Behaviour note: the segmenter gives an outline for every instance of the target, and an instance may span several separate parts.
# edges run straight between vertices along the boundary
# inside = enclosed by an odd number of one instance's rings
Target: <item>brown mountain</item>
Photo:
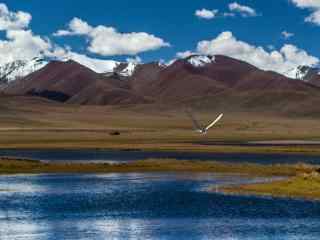
[[[147,96],[156,96],[156,100],[165,102],[172,101],[183,101],[196,98],[217,95],[223,93],[233,95],[242,94],[246,92],[259,92],[264,93],[268,91],[303,91],[307,92],[312,91],[316,91],[314,87],[299,80],[294,80],[273,72],[261,70],[245,62],[224,56],[219,55],[214,57],[209,57],[203,65],[199,65],[192,63],[192,59],[198,56],[190,56],[189,58],[178,60],[168,67],[157,72],[155,80],[150,80],[145,88],[136,88],[140,94]],[[137,77],[133,79],[133,86],[137,80],[141,78]]]
[[[245,62],[221,55],[215,56],[191,56],[185,59],[181,59],[168,66],[162,66],[157,63],[142,64],[137,66],[132,76],[126,77],[115,74],[103,75],[95,72],[73,61],[65,62],[52,62],[39,71],[33,73],[21,80],[13,82],[5,89],[5,93],[10,94],[39,96],[62,102],[76,104],[101,105],[133,104],[150,103],[163,104],[170,107],[179,107],[183,105],[194,106],[198,108],[212,108],[263,111],[271,110],[289,112],[302,112],[309,108],[313,112],[320,112],[320,92],[320,88],[304,81],[291,79],[274,72],[261,70]]]
[[[103,76],[74,61],[61,62],[57,61],[51,62],[43,68],[29,75],[23,79],[14,82],[5,89],[6,94],[19,95],[27,95],[38,96],[62,102],[77,104],[93,104],[100,105],[113,104],[130,103],[135,104],[149,102],[144,97],[140,97],[129,90],[125,83],[116,78]]]

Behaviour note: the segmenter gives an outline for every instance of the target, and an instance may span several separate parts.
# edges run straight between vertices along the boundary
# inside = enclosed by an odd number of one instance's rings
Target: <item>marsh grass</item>
[[[315,200],[320,200],[320,176],[314,176],[313,177],[311,173],[309,176],[298,176],[287,179],[286,180],[274,181],[264,183],[235,186],[224,187],[220,190],[226,193],[229,193],[245,195],[259,195],[277,197],[295,198],[299,198]]]
[[[169,159],[153,159],[130,162],[130,163],[111,164],[107,163],[48,163],[37,161],[5,158],[0,160],[0,173],[3,174],[30,173],[99,173],[122,172],[201,172],[224,173],[244,174],[251,176],[296,176],[297,174],[310,173],[314,171],[316,167],[309,165],[302,164],[288,165],[270,165],[226,163],[211,161],[188,161]]]

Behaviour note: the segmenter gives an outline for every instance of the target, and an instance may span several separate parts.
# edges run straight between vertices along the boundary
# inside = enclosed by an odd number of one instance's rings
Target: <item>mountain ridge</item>
[[[270,109],[279,110],[279,106],[291,112],[300,111],[299,106],[312,106],[313,111],[318,111],[314,104],[320,99],[320,87],[307,81],[291,79],[275,72],[262,70],[248,63],[222,55],[206,56],[193,55],[183,59],[179,59],[168,65],[164,66],[156,62],[144,64],[124,64],[118,67],[112,74],[98,73],[72,60],[68,61],[52,61],[42,68],[20,80],[11,82],[4,90],[5,94],[18,95],[25,95],[42,97],[68,104],[93,105],[163,104],[178,108],[184,105],[205,105],[216,108],[251,109],[265,110]],[[119,74],[124,71],[131,73],[126,76]]]

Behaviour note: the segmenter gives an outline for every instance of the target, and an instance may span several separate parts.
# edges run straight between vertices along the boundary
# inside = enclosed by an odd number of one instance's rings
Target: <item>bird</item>
[[[193,123],[194,127],[196,131],[197,132],[203,135],[206,135],[208,132],[210,128],[211,128],[221,120],[224,115],[222,112],[212,123],[211,122],[208,126],[204,127],[201,127],[201,126],[190,111],[186,111],[188,115],[191,119]]]

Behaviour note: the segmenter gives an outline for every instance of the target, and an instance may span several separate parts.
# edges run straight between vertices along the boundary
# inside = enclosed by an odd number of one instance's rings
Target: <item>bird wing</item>
[[[187,114],[191,119],[193,123],[195,129],[196,128],[197,130],[201,130],[202,129],[199,123],[195,118],[191,112],[190,111],[186,111]]]
[[[223,114],[220,114],[212,123],[205,128],[206,132],[207,131],[212,127],[218,122],[220,121],[223,116]]]

